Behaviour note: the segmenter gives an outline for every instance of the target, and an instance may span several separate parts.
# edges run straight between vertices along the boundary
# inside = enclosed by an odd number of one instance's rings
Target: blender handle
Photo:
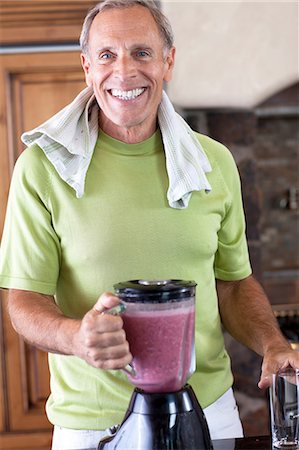
[[[126,309],[125,305],[122,303],[120,303],[114,307],[111,308],[104,311],[103,314],[119,315],[123,313]]]
[[[117,306],[111,308],[104,311],[103,314],[120,315],[127,309],[123,303],[119,303]],[[133,377],[137,375],[136,374],[134,367],[130,364],[127,364],[122,370],[128,374]]]
[[[127,364],[124,368],[120,369],[122,370],[132,377],[136,377],[136,372],[134,368],[131,364]]]

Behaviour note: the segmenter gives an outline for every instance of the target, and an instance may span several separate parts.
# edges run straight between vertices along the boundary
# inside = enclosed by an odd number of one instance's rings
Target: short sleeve
[[[59,274],[60,256],[60,244],[59,239],[52,226],[51,213],[47,205],[48,192],[50,188],[50,175],[42,161],[43,154],[39,148],[35,146],[25,150],[19,158],[15,166],[11,183],[7,209],[4,230],[0,250],[0,286],[4,288],[10,288],[33,291],[49,295],[54,295]]]
[[[252,271],[250,263],[246,235],[246,226],[242,199],[240,178],[237,167],[231,154],[227,151],[226,161],[222,169],[223,178],[227,187],[230,201],[224,217],[221,223],[221,227],[218,233],[218,249],[215,258],[215,277],[224,281],[243,279],[250,275]]]

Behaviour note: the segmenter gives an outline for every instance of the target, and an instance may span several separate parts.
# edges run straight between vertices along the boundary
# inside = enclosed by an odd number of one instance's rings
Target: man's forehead
[[[133,7],[117,9],[119,8],[105,10],[99,13],[95,18],[92,24],[89,35],[89,40],[96,42],[97,47],[118,47],[121,42],[128,48],[139,47],[151,47],[157,44],[157,38],[163,42],[159,29],[154,19],[151,14],[146,8],[137,6],[137,10]]]
[[[116,24],[118,29],[126,30],[131,28],[137,30],[138,28],[142,29],[145,34],[148,31],[159,32],[157,24],[154,18],[149,10],[143,6],[139,5],[129,6],[131,7],[119,8],[109,8],[102,11],[98,13],[95,17],[90,29],[95,28],[99,31],[101,30],[103,33],[112,32],[111,25]],[[150,28],[145,27],[145,24],[149,25],[150,23]]]

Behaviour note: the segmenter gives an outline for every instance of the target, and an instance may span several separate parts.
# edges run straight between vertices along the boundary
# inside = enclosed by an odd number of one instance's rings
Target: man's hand
[[[271,385],[271,375],[279,371],[288,367],[292,367],[295,369],[299,369],[299,353],[294,350],[288,345],[279,348],[275,348],[270,350],[265,353],[263,360],[261,376],[258,385],[259,388],[264,389]]]
[[[85,360],[89,364],[97,368],[106,369],[119,369],[124,367],[131,362],[132,357],[123,327],[123,322],[120,316],[112,315],[104,312],[119,304],[119,299],[110,293],[103,293],[100,297],[92,309],[83,317],[78,330],[74,335],[74,354]]]
[[[54,297],[29,291],[17,290],[9,290],[8,309],[12,323],[16,331],[30,344],[44,351],[65,355],[76,355],[95,367],[105,369],[119,369],[124,367],[130,362],[132,358],[123,328],[123,322],[120,316],[115,316],[104,312],[120,303],[119,299],[110,293],[103,293],[92,309],[84,316],[82,320],[74,319],[65,316],[55,303]]]

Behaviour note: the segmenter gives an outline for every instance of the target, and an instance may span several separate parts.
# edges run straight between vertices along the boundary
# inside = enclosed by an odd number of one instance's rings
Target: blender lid
[[[141,279],[139,280],[132,280],[115,284],[114,287],[115,292],[119,297],[127,302],[151,302],[153,301],[162,303],[172,301],[181,301],[187,298],[195,295],[195,291],[196,283],[193,281],[179,280],[175,279],[157,280],[149,280]]]

